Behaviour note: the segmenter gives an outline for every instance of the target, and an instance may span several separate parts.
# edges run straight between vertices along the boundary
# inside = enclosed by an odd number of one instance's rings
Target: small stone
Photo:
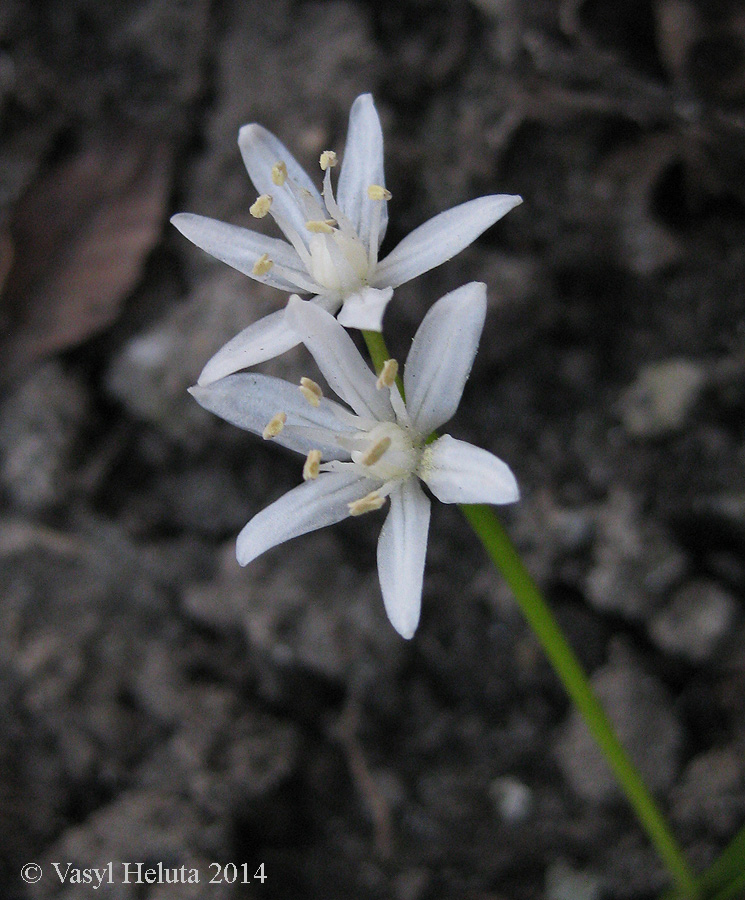
[[[742,764],[742,747],[732,746],[710,750],[692,759],[686,768],[680,781],[672,793],[672,807],[674,820],[681,827],[702,829],[707,833],[714,833],[723,839],[728,838],[737,828],[745,816],[745,775]]]
[[[506,823],[515,825],[526,821],[532,813],[534,804],[532,792],[528,786],[514,777],[504,776],[493,780],[489,788],[490,797],[500,818]]]
[[[687,585],[676,593],[668,604],[656,613],[649,623],[649,635],[662,650],[680,655],[696,663],[702,663],[713,658],[726,635],[730,632],[737,613],[737,602],[731,595],[713,582],[701,579]]]
[[[70,473],[76,441],[88,410],[88,398],[81,384],[66,373],[55,360],[33,370],[27,379],[17,384],[7,396],[0,410],[0,480],[17,506],[30,512],[39,512],[65,499],[71,484]]]
[[[593,871],[576,869],[564,860],[558,860],[550,865],[546,873],[546,900],[598,900],[601,896],[601,884],[599,878]]]
[[[684,359],[671,359],[642,367],[634,384],[625,391],[620,401],[620,415],[626,430],[635,437],[656,437],[677,431],[684,427],[701,394],[705,381],[705,371],[701,365]]]
[[[597,533],[593,554],[593,563],[585,580],[585,594],[589,603],[600,611],[616,613],[632,620],[647,620],[661,604],[665,596],[679,584],[686,571],[686,558],[683,552],[657,523],[645,519],[635,498],[628,492],[620,490],[613,493],[604,507],[599,510],[596,523]]]

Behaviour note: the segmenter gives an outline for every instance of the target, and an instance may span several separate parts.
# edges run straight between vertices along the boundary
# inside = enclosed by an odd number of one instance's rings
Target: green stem
[[[698,894],[693,873],[666,822],[639,773],[622,746],[605,712],[593,693],[588,680],[576,656],[566,640],[555,618],[525,567],[496,516],[489,507],[481,505],[462,505],[461,510],[493,561],[510,586],[522,611],[532,628],[569,695],[580,712],[619,782],[641,823],[684,897],[695,898]]]
[[[607,716],[592,691],[587,677],[552,613],[492,509],[483,505],[462,505],[461,510],[492,560],[510,586],[522,611],[537,637],[569,695],[584,719],[625,793],[639,820],[669,871],[678,889],[684,897],[693,900],[699,895],[694,876],[668,825],[636,768],[621,745]],[[362,332],[377,372],[389,356],[382,333]]]

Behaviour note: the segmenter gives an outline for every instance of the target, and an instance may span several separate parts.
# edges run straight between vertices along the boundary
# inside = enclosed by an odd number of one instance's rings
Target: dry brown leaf
[[[0,315],[6,326],[0,339],[1,379],[7,381],[28,365],[45,356],[77,345],[116,321],[121,304],[136,283],[146,257],[157,240],[164,215],[170,180],[170,154],[166,146],[138,135],[114,144],[99,142],[74,156],[41,179],[18,205],[11,228],[15,245],[15,259],[6,284]]]

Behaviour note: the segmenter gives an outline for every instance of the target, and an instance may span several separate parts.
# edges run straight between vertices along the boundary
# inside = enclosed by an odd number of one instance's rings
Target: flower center
[[[385,422],[377,425],[364,435],[364,445],[351,453],[353,463],[360,467],[367,476],[386,481],[408,477],[416,470],[422,453],[421,448],[415,445],[409,430],[395,423]]]
[[[331,228],[329,233],[313,233],[309,241],[310,263],[310,274],[318,284],[332,292],[351,293],[366,285],[369,269],[367,252],[357,236],[346,234],[337,228]]]

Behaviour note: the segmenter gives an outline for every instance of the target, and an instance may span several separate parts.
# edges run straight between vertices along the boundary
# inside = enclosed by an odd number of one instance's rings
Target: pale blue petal
[[[393,421],[394,415],[387,392],[376,390],[376,377],[365,362],[348,334],[335,318],[316,304],[303,301],[298,298],[291,298],[287,307],[288,321],[314,358],[318,367],[332,390],[361,417],[381,421]]]
[[[171,218],[171,223],[187,238],[207,253],[254,279],[285,291],[298,290],[298,285],[287,277],[279,276],[271,269],[266,275],[258,276],[253,273],[253,266],[264,253],[275,263],[287,269],[290,278],[295,274],[300,284],[304,285],[311,280],[296,251],[285,241],[263,235],[248,229],[219,221],[211,218],[189,213],[178,213]],[[321,289],[309,285],[316,293]]]
[[[205,386],[234,373],[283,354],[300,343],[295,331],[285,323],[285,309],[266,316],[250,325],[229,341],[208,361],[199,377],[198,382],[199,386]]]
[[[484,322],[486,310],[486,286],[482,283],[473,282],[445,295],[430,308],[416,333],[404,368],[404,385],[407,409],[416,429],[423,435],[427,435],[451,418],[457,408],[476,353]]]
[[[507,464],[494,455],[469,443],[444,435],[425,449],[419,474],[437,498],[446,503],[474,503],[503,504],[516,502],[519,498],[519,489],[514,475]]]
[[[366,287],[344,299],[343,306],[337,317],[337,321],[346,328],[353,328],[381,332],[383,315],[387,306],[393,295],[393,288],[381,289]]]
[[[337,443],[335,436],[355,430],[349,423],[349,413],[337,403],[324,397],[318,407],[311,406],[300,392],[299,387],[281,379],[256,373],[242,373],[228,376],[209,385],[192,387],[190,392],[201,406],[236,426],[260,435],[273,417],[283,411],[287,417],[285,427],[272,442],[306,455],[312,449],[320,449],[324,459],[349,459],[349,452]],[[301,429],[309,429],[309,435]]]
[[[388,220],[387,205],[385,201],[372,201],[368,195],[368,186],[374,185],[384,186],[383,134],[372,96],[366,93],[358,97],[351,108],[346,145],[341,166],[337,190],[337,202],[354,227],[365,246],[369,248],[371,225],[375,206],[380,206],[380,216],[378,248],[384,236]]]
[[[338,473],[322,473],[317,479],[305,482],[284,495],[253,517],[240,533],[237,539],[236,551],[239,564],[246,565],[269,549],[290,539],[340,521],[350,515],[348,504],[363,497],[377,487],[378,483],[352,472]]]
[[[470,244],[488,228],[521,202],[520,196],[494,195],[476,199],[439,214],[410,233],[378,264],[372,284],[376,287],[390,286],[394,288],[436,267],[450,259]]]
[[[403,638],[411,639],[419,622],[431,503],[421,489],[416,478],[409,478],[390,494],[391,505],[378,541],[377,556],[379,577],[385,608],[392,625]]]
[[[272,180],[271,172],[274,165],[279,162],[285,162],[289,178],[302,190],[308,191],[314,202],[323,208],[323,201],[314,183],[284,144],[263,126],[256,124],[242,126],[239,133],[238,143],[246,168],[258,194],[269,194],[272,198],[272,212],[278,213],[281,218],[292,226],[307,246],[309,234],[305,226],[308,217],[288,184],[277,186]]]

